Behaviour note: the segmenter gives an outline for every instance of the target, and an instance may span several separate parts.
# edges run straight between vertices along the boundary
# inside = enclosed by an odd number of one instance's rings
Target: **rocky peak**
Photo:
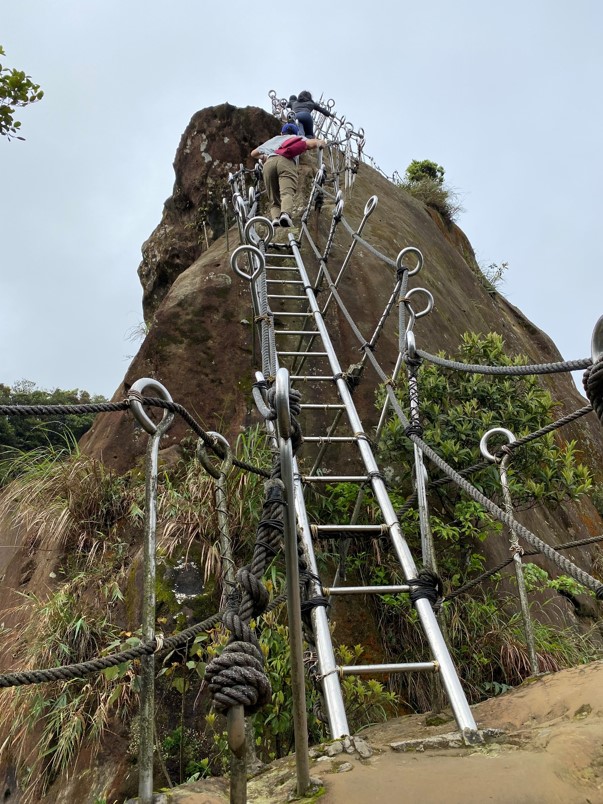
[[[279,132],[279,124],[275,118],[263,110],[255,107],[238,108],[227,103],[204,109],[194,114],[182,137],[174,160],[175,181],[172,195],[166,200],[161,221],[142,248],[142,261],[137,271],[143,288],[143,308],[145,320],[149,322],[175,279],[193,263],[225,230],[224,212],[221,199],[231,196],[227,175],[249,161],[249,154],[255,146]]]

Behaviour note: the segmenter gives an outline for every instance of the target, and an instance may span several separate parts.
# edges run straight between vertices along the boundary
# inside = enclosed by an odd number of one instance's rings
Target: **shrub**
[[[399,187],[423,203],[437,210],[448,225],[452,224],[463,209],[456,193],[444,184],[444,168],[429,160],[413,160],[406,170],[404,178],[398,183]]]

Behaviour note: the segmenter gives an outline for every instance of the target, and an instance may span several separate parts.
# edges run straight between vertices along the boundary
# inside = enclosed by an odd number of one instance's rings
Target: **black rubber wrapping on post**
[[[603,426],[603,360],[600,360],[590,367],[584,372],[583,379],[583,383],[586,395],[594,410],[602,426]]]
[[[329,607],[329,601],[327,597],[321,596],[316,596],[303,601],[302,601],[300,606],[302,615],[309,613],[313,609],[319,607]]]
[[[412,434],[417,436],[422,437],[424,431],[422,425],[418,423],[410,423],[404,430],[405,435],[409,438]]]
[[[603,601],[603,585],[600,585],[597,590],[596,593],[596,598]]]
[[[433,608],[443,595],[443,583],[439,576],[432,570],[425,568],[419,572],[417,577],[406,581],[410,586],[416,588],[411,588],[410,596],[411,601],[415,606],[417,601],[424,598],[428,599]]]

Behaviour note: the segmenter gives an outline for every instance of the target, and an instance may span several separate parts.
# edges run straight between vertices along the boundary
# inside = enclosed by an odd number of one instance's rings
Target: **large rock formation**
[[[195,113],[183,136],[174,163],[176,177],[172,196],[166,201],[161,222],[143,246],[143,259],[139,268],[148,333],[113,398],[120,401],[137,378],[152,377],[164,384],[175,400],[189,410],[205,429],[218,430],[233,441],[241,427],[254,419],[250,390],[259,359],[253,360],[250,286],[230,268],[230,253],[238,244],[238,231],[233,225],[226,235],[222,199],[231,195],[227,175],[242,163],[251,168],[250,150],[279,131],[276,119],[259,108],[237,109],[227,104]],[[345,216],[352,226],[359,225],[368,197],[377,194],[379,201],[362,234],[377,249],[393,259],[406,245],[419,247],[426,264],[418,280],[435,296],[435,310],[416,324],[417,347],[432,352],[443,349],[454,355],[463,331],[500,332],[511,354],[524,353],[532,363],[561,360],[553,342],[483,280],[470,244],[459,228],[444,222],[439,214],[401,191],[368,165],[360,164],[352,191],[345,200]],[[396,282],[393,271],[362,245],[357,246],[340,291],[361,332],[370,337]],[[129,412],[100,415],[80,447],[120,473],[140,463],[148,440]],[[601,518],[588,500],[552,508],[522,512],[520,521],[553,544],[602,533]],[[576,438],[581,446],[581,456],[598,474],[603,463],[603,440],[598,422],[592,414],[562,431],[561,439]],[[34,560],[23,549],[12,556],[6,578],[25,589],[32,576],[41,585],[50,575],[55,554]],[[328,321],[343,366],[359,362],[358,343],[340,312],[333,305]],[[585,403],[568,375],[552,375],[542,379],[567,414]],[[374,383],[361,383],[354,394],[367,433],[375,422]],[[394,326],[380,337],[377,354],[382,366],[392,368],[399,348]],[[326,202],[321,212],[312,214],[309,225],[318,241],[324,243],[331,224],[332,203]],[[298,216],[307,196],[308,186],[317,166],[314,154],[302,156]],[[339,266],[352,241],[342,225],[338,227],[328,266]],[[176,449],[188,427],[178,417],[164,439],[164,446]],[[569,557],[591,572],[597,547],[574,550]],[[509,554],[505,538],[487,547],[492,563]],[[312,251],[304,244],[302,253],[313,278],[318,265]],[[81,800],[75,786],[64,790],[64,800]],[[26,577],[19,569],[28,561],[34,566]]]
[[[166,201],[162,221],[143,247],[143,261],[140,267],[149,332],[114,399],[121,399],[134,380],[148,375],[165,384],[174,399],[193,413],[207,429],[219,430],[231,439],[251,418],[250,386],[259,363],[252,364],[250,291],[248,283],[232,272],[223,227],[222,196],[229,193],[227,174],[241,163],[252,166],[248,151],[279,128],[274,118],[260,109],[238,109],[225,105],[195,113],[183,137],[175,159],[176,178],[173,195]],[[459,227],[447,224],[436,211],[406,194],[365,163],[360,165],[352,193],[346,198],[344,214],[353,227],[361,221],[367,198],[377,194],[379,201],[362,234],[380,252],[393,258],[407,245],[419,247],[426,261],[418,282],[433,293],[436,307],[430,316],[416,323],[417,347],[433,352],[443,349],[454,355],[463,331],[498,332],[504,337],[509,354],[525,354],[530,362],[553,362],[562,359],[552,340],[501,295],[489,289],[477,265],[471,245]],[[361,245],[356,249],[340,291],[361,332],[371,335],[394,285],[393,271]],[[129,413],[99,417],[81,446],[119,471],[127,470],[144,452],[146,442]],[[530,529],[551,531],[553,543],[601,532],[601,520],[589,501],[548,511],[524,512],[524,522]],[[599,475],[603,460],[603,441],[599,423],[593,414],[564,429],[562,438],[576,438],[583,448],[582,455]],[[359,362],[358,343],[334,305],[328,321],[343,365]],[[585,403],[568,374],[543,377],[543,381],[563,407],[560,413],[572,411]],[[355,394],[366,428],[375,422],[374,383],[361,384]],[[379,339],[378,356],[384,366],[393,365],[398,346],[393,326]],[[310,220],[311,230],[323,243],[331,223],[332,205],[328,204]],[[310,153],[302,158],[298,209],[303,207],[316,158]],[[340,265],[351,239],[340,225],[328,264]],[[165,439],[166,446],[178,443],[187,427],[177,420]],[[316,259],[308,248],[303,251],[309,270],[316,271]],[[229,232],[229,251],[239,244],[235,228]],[[197,224],[206,219],[209,248]],[[584,551],[585,569],[589,569],[593,548]],[[501,540],[500,557],[507,549]]]

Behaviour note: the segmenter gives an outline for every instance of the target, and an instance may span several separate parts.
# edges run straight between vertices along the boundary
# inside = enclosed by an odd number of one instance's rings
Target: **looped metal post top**
[[[152,421],[145,411],[139,397],[143,395],[143,391],[148,389],[156,396],[170,403],[174,402],[167,389],[157,380],[150,378],[141,378],[132,385],[129,392],[130,407],[134,416],[146,432],[152,435],[157,431],[158,425]],[[163,413],[161,424],[167,428],[171,423],[175,415],[166,409]]]
[[[412,288],[405,296],[400,299],[400,302],[405,304],[409,313],[409,322],[407,328],[407,332],[412,331],[415,321],[416,320],[427,315],[433,310],[434,304],[434,299],[432,294],[426,288]],[[427,299],[427,303],[424,309],[417,311],[415,311],[410,302],[411,302],[412,297],[419,294],[423,294]]]
[[[593,365],[603,359],[603,316],[601,316],[597,322],[593,331],[591,343],[591,354]]]
[[[244,245],[238,247],[231,256],[231,266],[235,272],[244,279],[251,282],[258,276],[265,266],[265,261],[264,256],[260,250],[254,246],[250,245]],[[250,269],[249,273],[244,270],[239,264],[239,260],[243,255],[247,255],[249,263]]]
[[[509,444],[514,443],[516,439],[512,432],[506,428],[500,427],[495,427],[487,431],[481,438],[479,448],[483,457],[493,462],[497,462],[498,460],[497,456],[492,453],[488,450],[488,442],[494,434],[500,434],[505,436]]]
[[[262,241],[267,244],[271,241],[274,235],[274,228],[271,222],[268,218],[261,216],[255,216],[248,220],[244,228],[244,235],[247,242],[254,245]]]
[[[409,277],[414,276],[422,269],[424,263],[424,259],[421,251],[415,247],[411,246],[403,249],[398,255],[396,259],[396,269],[399,271],[406,268]],[[417,257],[417,265],[412,269],[408,269],[405,263],[406,258],[411,254]],[[369,199],[368,205],[372,199]],[[371,197],[376,199],[376,196]],[[365,215],[366,213],[366,206],[365,208]]]
[[[207,435],[211,437],[215,445],[219,445],[223,447],[225,451],[225,456],[218,468],[212,464],[208,452],[207,447],[203,440],[199,439],[197,450],[197,455],[201,464],[208,473],[215,479],[220,479],[221,476],[227,476],[232,468],[233,462],[233,457],[232,450],[228,441],[223,435],[215,431],[208,431]]]

